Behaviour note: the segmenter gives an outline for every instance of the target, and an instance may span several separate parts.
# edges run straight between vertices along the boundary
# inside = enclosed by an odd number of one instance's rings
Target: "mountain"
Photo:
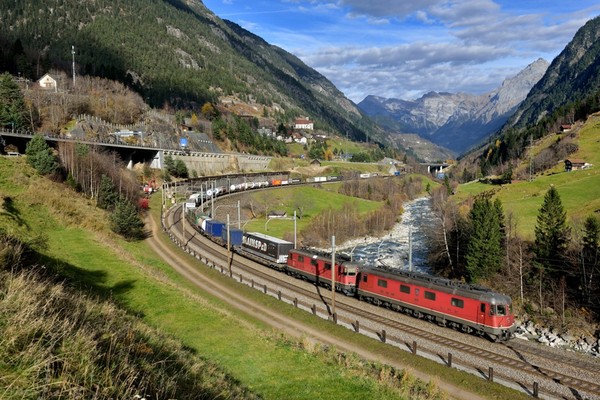
[[[505,130],[511,128],[523,128],[535,124],[544,117],[551,114],[555,110],[570,103],[581,101],[592,95],[596,95],[600,88],[600,17],[595,17],[579,29],[572,40],[558,56],[552,61],[545,74],[533,87],[527,97],[521,104],[505,126]]]
[[[430,92],[414,101],[369,96],[358,104],[359,108],[390,132],[415,133],[457,153],[461,153],[488,137],[499,129],[508,119],[533,86],[543,75],[549,63],[542,59],[538,59],[515,76],[504,81],[500,87],[487,94],[479,95],[460,93]]]
[[[220,98],[227,97],[251,104],[271,117],[275,123],[292,120],[298,116],[309,116],[321,130],[342,132],[357,141],[384,141],[383,132],[331,83],[322,75],[285,50],[272,45],[230,21],[221,20],[198,0],[98,0],[82,3],[77,0],[24,0],[16,3],[10,0],[0,0],[0,68],[35,81],[52,68],[71,73],[74,64],[76,75],[91,75],[120,81],[137,91],[152,106],[198,110],[206,102],[218,103]]]
[[[595,17],[578,30],[571,41],[552,62],[541,79],[533,87],[525,99],[489,144],[474,150],[469,156],[472,165],[474,157],[478,158],[479,167],[484,175],[501,170],[503,165],[519,163],[523,158],[532,155],[526,149],[539,139],[562,132],[562,125],[570,125],[584,120],[592,114],[600,111],[600,17]],[[568,140],[561,140],[559,135],[555,148],[538,155],[545,160],[533,160],[532,165],[543,165],[552,160],[564,158],[565,147],[569,149],[566,156],[576,150],[576,146],[569,146]]]

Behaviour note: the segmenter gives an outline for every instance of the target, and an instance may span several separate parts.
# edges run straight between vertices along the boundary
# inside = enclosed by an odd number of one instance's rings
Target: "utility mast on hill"
[[[72,52],[71,50],[72,56],[72,74],[73,84],[73,88],[75,88],[75,49],[73,44],[72,46]]]

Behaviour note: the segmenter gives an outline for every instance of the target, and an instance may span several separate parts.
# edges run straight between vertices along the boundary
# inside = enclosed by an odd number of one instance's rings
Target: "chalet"
[[[567,132],[571,131],[572,127],[572,125],[568,124],[562,124],[560,127],[560,132]]]
[[[294,129],[300,129],[313,130],[314,128],[314,123],[307,117],[305,118],[296,118],[295,121],[294,125]]]
[[[585,169],[589,164],[584,161],[586,160],[580,159],[566,159],[565,162],[565,171],[577,170],[581,169]]]
[[[38,86],[42,89],[47,90],[52,90],[57,91],[57,83],[56,79],[55,79],[48,74],[44,74],[37,82]]]
[[[320,167],[321,165],[321,161],[317,159],[313,159],[310,163],[311,166],[316,166]]]

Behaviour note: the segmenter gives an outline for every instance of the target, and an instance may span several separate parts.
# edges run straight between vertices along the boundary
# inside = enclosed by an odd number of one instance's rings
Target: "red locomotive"
[[[325,287],[331,288],[332,269],[331,266],[331,257],[310,251],[293,249],[289,253],[287,261],[287,273],[315,283]],[[336,290],[341,292],[349,296],[353,296],[356,291],[357,275],[359,268],[358,264],[336,258],[335,263],[335,274]]]
[[[469,333],[484,335],[493,340],[508,340],[516,328],[511,308],[511,300],[508,296],[494,292],[485,288],[418,273],[413,273],[401,271],[394,271],[378,268],[362,268],[359,274],[357,296],[361,300],[419,317]]]

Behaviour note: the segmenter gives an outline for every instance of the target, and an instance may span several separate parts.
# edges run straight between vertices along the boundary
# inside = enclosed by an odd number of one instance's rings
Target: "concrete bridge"
[[[82,143],[86,145],[103,147],[115,152],[127,163],[128,168],[132,168],[137,163],[149,163],[151,168],[160,169],[164,167],[165,156],[169,155],[174,159],[181,159],[186,165],[189,172],[196,171],[199,176],[222,174],[228,172],[246,172],[266,170],[272,157],[233,153],[214,153],[187,151],[179,149],[168,149],[146,145],[139,145],[109,140],[82,138],[48,134],[42,134],[45,140],[54,146],[60,142]],[[11,144],[17,147],[20,153],[25,152],[27,142],[36,134],[28,131],[0,129],[0,149],[3,149],[6,145]]]
[[[444,171],[451,165],[447,163],[420,163],[421,166],[423,166],[427,167],[427,173],[434,175],[438,175],[440,173],[444,173]]]

